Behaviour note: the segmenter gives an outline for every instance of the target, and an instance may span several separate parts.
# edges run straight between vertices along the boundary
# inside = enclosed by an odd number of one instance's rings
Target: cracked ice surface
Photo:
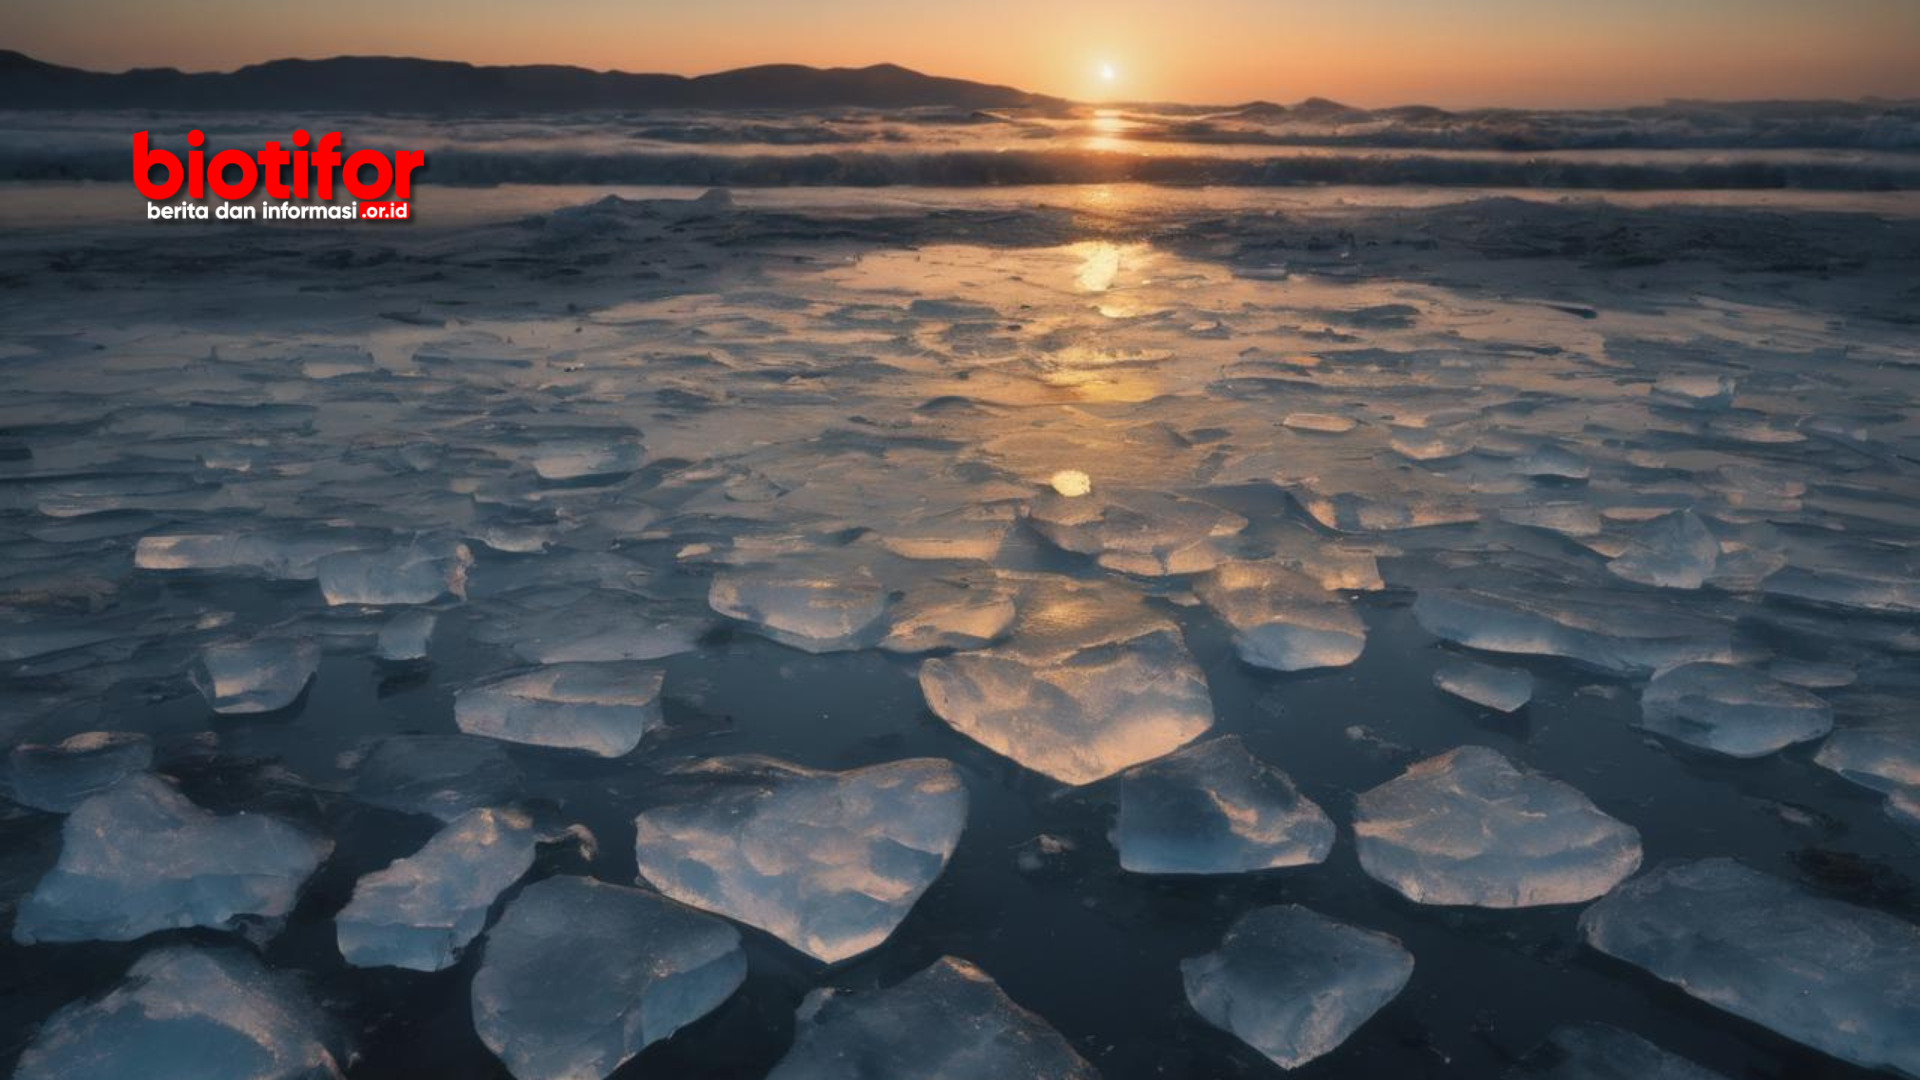
[[[1664,864],[1627,883],[1582,914],[1579,925],[1588,944],[1680,987],[1688,994],[1834,1056],[1864,1066],[1920,1077],[1920,927],[1890,915],[1817,896],[1794,884],[1724,857]]]
[[[1203,674],[1194,663],[1175,624],[1147,608],[1136,593],[1114,584],[1076,585],[1050,583],[1029,593],[1005,645],[923,661],[918,678],[929,707],[957,731],[1033,770],[1069,784],[1089,783],[1179,747],[1213,726],[1212,704]]]
[[[911,759],[836,773],[811,770],[769,759],[717,759],[700,766],[696,774],[716,778],[714,789],[701,800],[646,810],[636,818],[636,854],[641,877],[670,897],[762,929],[817,959],[834,962],[869,951],[887,939],[945,867],[965,827],[968,799],[957,769],[942,759]]]
[[[885,1077],[895,1080],[1094,1080],[1098,1075],[1072,1048],[1070,1044],[1039,1017],[1014,1003],[986,973],[964,960],[944,956],[929,967],[885,989],[852,993],[824,989],[812,991],[800,1006],[794,1045],[768,1076],[768,1080],[837,1080],[844,1077]]]
[[[1570,785],[1518,769],[1499,752],[1470,745],[1415,764],[1402,775],[1357,797],[1354,827],[1363,870],[1418,903],[1508,908],[1581,902],[1604,894],[1639,867],[1642,854],[1638,831],[1602,812]]]

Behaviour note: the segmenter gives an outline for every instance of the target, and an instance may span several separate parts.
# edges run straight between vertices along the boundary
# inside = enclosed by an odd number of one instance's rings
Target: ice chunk
[[[1415,958],[1392,936],[1339,923],[1297,904],[1254,909],[1240,918],[1228,932],[1217,951],[1181,962],[1187,999],[1205,1020],[1237,1037],[1281,1067],[1290,1070],[1333,1051],[1402,990],[1412,973]]]
[[[1295,412],[1287,415],[1282,422],[1285,427],[1299,431],[1332,434],[1344,433],[1352,430],[1358,425],[1352,418],[1340,415],[1304,412]]]
[[[880,636],[889,601],[886,588],[863,566],[840,569],[827,565],[814,566],[799,564],[729,569],[716,574],[709,591],[709,604],[717,613],[744,622],[771,639],[810,652],[820,653],[868,647]]]
[[[463,597],[471,555],[465,544],[422,541],[405,547],[381,551],[353,551],[327,556],[317,562],[317,577],[325,600],[332,605],[415,605],[431,603],[445,596]]]
[[[1742,758],[1763,756],[1793,744],[1823,737],[1832,729],[1831,709],[1824,700],[1805,690],[1766,678],[1755,670],[1727,664],[1694,662],[1663,671],[1655,676],[1642,693],[1639,727],[1703,749]]]
[[[1274,561],[1227,563],[1199,582],[1195,591],[1219,617],[1234,629],[1234,643],[1239,656],[1249,664],[1281,672],[1344,666],[1356,660],[1365,647],[1366,627],[1360,618],[1344,600],[1312,580]]]
[[[1344,490],[1322,478],[1310,477],[1288,483],[1282,478],[1277,480],[1312,518],[1326,528],[1337,532],[1360,533],[1396,531],[1477,522],[1480,514],[1468,501],[1449,494],[1383,485],[1360,491]]]
[[[1524,476],[1535,478],[1570,480],[1584,480],[1589,478],[1592,468],[1585,459],[1570,449],[1555,443],[1543,443],[1517,459],[1514,464],[1515,471]]]
[[[1433,677],[1435,686],[1448,693],[1478,705],[1501,712],[1511,713],[1526,705],[1531,698],[1534,687],[1533,675],[1523,670],[1499,668],[1470,661],[1453,661],[1437,670]]]
[[[355,776],[353,794],[360,802],[403,813],[431,815],[445,821],[455,820],[470,810],[506,802],[518,792],[522,777],[498,741],[461,735],[399,735],[381,739],[366,754]]]
[[[1160,874],[1226,874],[1322,863],[1331,849],[1336,835],[1333,824],[1319,806],[1299,793],[1289,776],[1253,756],[1235,734],[1203,742],[1125,772],[1120,779],[1117,822],[1113,836],[1123,870]]]
[[[1361,794],[1357,799],[1354,828],[1362,867],[1368,875],[1419,903],[1507,908],[1583,902],[1606,893],[1640,866],[1642,852],[1638,830],[1603,813],[1579,791],[1564,783],[1517,769],[1506,757],[1488,747],[1466,746],[1418,763],[1397,778]]]
[[[204,533],[144,536],[135,544],[134,565],[145,570],[244,573],[274,579],[306,581],[317,578],[317,562],[324,557],[365,546],[367,537],[344,531],[332,533],[320,528],[296,535]]]
[[[885,549],[904,558],[920,560],[963,560],[990,561],[999,553],[1017,520],[1014,505],[1002,503],[975,507],[971,506],[903,521],[892,521],[876,524],[876,540]]]
[[[121,983],[99,1000],[71,1003],[46,1020],[18,1061],[14,1080],[80,1080],[84,1078],[139,1077],[149,1080],[334,1080],[344,1074],[329,1026],[293,977],[268,971],[252,954],[238,949],[175,945],[151,950],[134,963]]]
[[[1725,857],[1665,864],[1627,883],[1583,913],[1579,924],[1588,945],[1672,983],[1694,997],[1826,1053],[1864,1067],[1920,1075],[1920,927],[1893,916],[1829,899]]]
[[[923,661],[919,683],[930,708],[955,730],[1031,769],[1072,785],[1090,783],[1179,747],[1213,726],[1212,707],[1204,676],[1189,654],[1177,626],[1144,608],[1136,594],[1110,584],[1078,586],[1059,583],[1030,591],[1009,641],[993,648]]]
[[[1705,375],[1672,375],[1658,380],[1651,390],[1650,400],[1658,404],[1709,411],[1723,411],[1731,406],[1737,387],[1736,381],[1727,376]]]
[[[1854,783],[1888,795],[1888,813],[1905,824],[1918,824],[1913,808],[1920,807],[1920,725],[1909,716],[1886,718],[1836,731],[1823,743],[1815,757],[1815,762]]]
[[[893,652],[910,653],[947,649],[970,649],[984,647],[1002,636],[1012,625],[1017,614],[1013,590],[993,581],[933,581],[911,588],[892,610],[888,634],[880,643],[880,647]]]
[[[160,930],[195,926],[229,929],[242,917],[280,918],[291,910],[303,884],[330,852],[331,843],[273,818],[247,813],[221,817],[199,808],[158,777],[140,773],[80,804],[66,819],[59,860],[20,905],[13,933],[21,944],[91,940],[128,941]]]
[[[74,735],[55,745],[24,743],[14,748],[9,757],[12,798],[23,805],[60,814],[70,812],[84,800],[109,788],[126,777],[147,770],[153,761],[153,747],[149,737],[139,733],[94,731]]]
[[[664,724],[660,699],[664,675],[659,669],[632,661],[548,665],[532,671],[460,690],[455,694],[455,719],[462,732],[508,741],[557,748],[582,750],[604,757],[621,757],[636,748],[644,736]]]
[[[1660,1048],[1634,1034],[1604,1024],[1584,1023],[1559,1027],[1504,1074],[1504,1080],[1726,1080],[1721,1076]]]
[[[246,642],[211,646],[202,651],[192,677],[213,711],[222,715],[247,715],[274,712],[288,707],[297,700],[317,671],[321,653],[317,644],[304,640],[264,638]]]
[[[419,852],[359,879],[350,902],[336,917],[338,947],[348,963],[362,967],[393,966],[431,973],[452,966],[459,952],[483,930],[489,909],[500,894],[528,871],[534,859],[535,838],[531,820],[514,811],[478,809],[459,817],[434,836]]]
[[[965,826],[968,799],[958,771],[944,759],[911,759],[836,773],[810,770],[769,758],[712,760],[701,769],[729,780],[700,801],[647,809],[636,818],[636,856],[641,877],[670,897],[764,930],[817,959],[834,963],[882,944],[944,868]]]
[[[1725,660],[1732,656],[1731,635],[1724,626],[1695,617],[1659,598],[1597,597],[1589,593],[1523,589],[1439,588],[1421,590],[1413,610],[1420,624],[1436,636],[1472,648],[1495,652],[1566,657],[1618,675],[1647,674],[1664,667],[1694,661]]]
[[[483,960],[471,983],[471,1007],[477,1035],[518,1080],[601,1080],[648,1046],[709,1013],[732,995],[744,980],[747,965],[737,931],[726,923],[645,891],[565,875],[531,884],[509,903],[485,940]]]
[[[766,1080],[844,1080],[850,1076],[898,1080],[1097,1080],[1097,1074],[1046,1021],[1014,1003],[988,975],[970,963],[948,956],[891,987],[852,994],[825,989],[810,992],[799,1009],[794,1044]]]
[[[1598,536],[1602,531],[1601,519],[1597,510],[1587,503],[1562,503],[1532,504],[1502,509],[1499,514],[1502,520],[1514,524],[1543,530],[1574,538],[1586,538]]]
[[[510,613],[477,629],[477,637],[505,646],[527,662],[540,664],[626,660],[655,660],[695,650],[699,639],[719,623],[703,606],[696,615],[678,606],[670,607],[640,596],[608,587],[559,590],[537,586],[533,591],[537,610]]]
[[[387,621],[378,632],[376,647],[380,659],[397,662],[419,661],[428,656],[431,639],[438,618],[430,611],[415,609],[401,612]]]
[[[1689,509],[1657,517],[1636,530],[1623,553],[1609,562],[1608,570],[1622,579],[1642,584],[1671,588],[1697,589],[1713,575],[1721,553],[1719,543],[1700,518]]]
[[[1219,564],[1224,557],[1215,541],[1246,529],[1246,518],[1203,502],[1151,491],[1101,491],[1073,497],[1048,491],[1034,500],[1029,512],[1029,522],[1043,537],[1066,551],[1095,556],[1101,567],[1146,577],[1203,572]]]
[[[646,453],[633,432],[609,431],[598,435],[583,433],[577,437],[550,439],[540,442],[527,455],[527,460],[540,478],[551,481],[576,481],[619,476],[634,471],[644,463]]]

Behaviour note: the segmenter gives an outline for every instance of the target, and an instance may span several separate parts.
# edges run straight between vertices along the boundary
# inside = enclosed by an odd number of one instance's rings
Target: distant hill
[[[0,106],[22,109],[155,109],[471,113],[845,107],[895,108],[937,106],[971,109],[1058,107],[1066,102],[1006,87],[925,75],[894,65],[822,69],[798,65],[766,65],[695,77],[596,71],[560,65],[492,66],[396,57],[343,57],[320,60],[277,60],[225,73],[188,73],[169,68],[100,73],[46,63],[17,52],[0,50]]]

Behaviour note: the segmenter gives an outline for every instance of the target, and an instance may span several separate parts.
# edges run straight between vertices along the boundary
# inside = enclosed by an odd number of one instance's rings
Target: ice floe
[[[1417,763],[1400,776],[1357,797],[1354,826],[1361,864],[1366,873],[1418,903],[1509,908],[1582,902],[1604,894],[1639,867],[1642,854],[1638,831],[1604,813],[1571,785],[1518,769],[1498,751],[1469,745]]]
[[[1826,701],[1806,690],[1775,681],[1752,669],[1726,664],[1694,662],[1656,673],[1641,695],[1640,727],[1699,748],[1746,759],[1770,754],[1792,744],[1820,738],[1832,730],[1832,711]]]
[[[876,948],[890,935],[943,870],[965,826],[968,798],[958,771],[946,760],[908,759],[839,773],[812,770],[770,759],[714,759],[692,773],[715,779],[713,790],[701,800],[644,810],[636,819],[636,855],[641,877],[671,898],[758,927],[817,959],[833,963]]]
[[[421,850],[359,880],[348,904],[335,917],[338,946],[347,963],[362,967],[392,966],[421,971],[438,971],[454,964],[459,952],[481,932],[493,901],[532,867],[536,838],[529,818],[512,811],[480,809],[463,814],[433,836]]]
[[[645,735],[664,724],[659,698],[665,674],[657,667],[622,661],[546,665],[536,670],[461,689],[455,696],[455,718],[462,732],[509,742],[582,751],[605,757],[618,757],[635,750]]]
[[[1237,736],[1229,735],[1199,743],[1121,774],[1118,811],[1113,836],[1123,870],[1159,874],[1228,874],[1314,864],[1324,861],[1335,840],[1334,826],[1319,806],[1300,793],[1289,776],[1252,755]]]

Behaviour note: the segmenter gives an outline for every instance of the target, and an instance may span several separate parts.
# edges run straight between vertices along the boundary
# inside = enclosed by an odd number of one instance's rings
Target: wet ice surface
[[[460,816],[435,835],[422,850],[358,881],[351,902],[336,916],[338,944],[343,958],[359,967],[393,966],[435,972],[452,965],[458,952],[480,934],[493,901],[532,867],[536,839],[530,821],[518,814],[481,808]]]
[[[1404,991],[1302,1073],[1391,1078],[1496,1076],[1566,1023],[1600,1020],[1722,1075],[1867,1075],[1804,1037],[1740,1021],[1582,943],[1579,904],[1453,906],[1602,892],[1627,862],[1626,826],[1649,864],[1731,855],[1805,892],[1911,924],[1915,879],[1916,458],[1913,221],[1797,211],[1448,200],[1391,209],[1348,192],[1165,194],[1121,187],[994,196],[991,207],[823,194],[804,204],[612,204],[458,228],[0,233],[0,713],[11,802],[0,813],[0,918],[37,941],[0,947],[0,1071],[62,1006],[99,1001],[155,948],[228,946],[314,986],[289,998],[299,1032],[341,1023],[357,1077],[505,1077],[490,1043],[536,1058],[575,1020],[596,1032],[589,1071],[759,1078],[795,1046],[807,995],[830,986],[859,1014],[946,956],[964,958],[1107,1078],[1274,1075],[1269,1058],[1193,1010],[1178,974],[1249,912],[1291,903],[1396,939],[1419,961]],[[1497,800],[1421,793],[1459,831],[1422,840],[1401,882],[1457,899],[1422,905],[1367,877],[1355,835],[1358,796],[1463,745],[1496,749],[1552,812],[1520,821]],[[623,1026],[645,996],[621,918],[652,926],[661,850],[718,948],[660,1023]],[[387,928],[429,929],[431,972],[351,965],[339,937],[360,881],[397,865],[424,869]],[[759,755],[825,778],[900,762],[949,762],[954,795],[906,800],[713,764]],[[527,868],[435,840],[476,810],[524,817],[541,841]],[[542,882],[590,876],[639,893],[600,920],[579,897],[549,903],[543,928],[512,915]],[[1135,874],[1126,852],[1141,782],[1169,785],[1147,819],[1200,838],[1146,846],[1185,869]],[[131,872],[122,879],[71,822],[89,796]],[[82,889],[85,926],[55,929],[35,891]],[[1441,850],[1464,836],[1499,865],[1458,885]],[[1872,983],[1824,941],[1807,969],[1832,982]],[[125,794],[159,782],[187,801],[136,812]],[[1703,663],[1738,676],[1660,704]],[[674,844],[637,844],[636,818],[685,825]],[[257,1027],[243,1008],[209,995],[217,1026]],[[1217,754],[1224,735],[1289,780]],[[473,1008],[477,984],[510,1006],[498,1024]],[[754,814],[785,791],[807,814]]]
[[[1632,1033],[1603,1024],[1579,1024],[1555,1029],[1544,1042],[1503,1075],[1506,1080],[1721,1080],[1725,1079],[1676,1055],[1670,1054]]]

